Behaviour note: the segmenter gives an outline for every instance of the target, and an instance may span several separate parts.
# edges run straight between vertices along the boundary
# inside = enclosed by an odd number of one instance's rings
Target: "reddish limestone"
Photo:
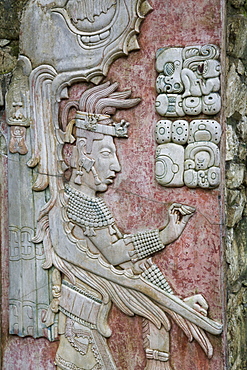
[[[158,48],[168,46],[185,46],[212,43],[221,47],[222,26],[221,1],[205,0],[199,3],[195,1],[168,0],[168,1],[152,1],[153,10],[142,25],[139,40],[141,50],[130,54],[127,59],[121,58],[114,62],[107,77],[114,81],[120,81],[120,89],[132,89],[133,96],[142,97],[142,102],[133,110],[117,114],[131,122],[129,140],[117,140],[119,158],[122,165],[122,171],[105,197],[113,212],[118,224],[126,233],[166,225],[167,203],[180,202],[194,206],[197,210],[179,239],[153,258],[164,273],[177,295],[182,298],[198,293],[202,293],[209,303],[209,317],[219,321],[223,320],[223,305],[221,231],[221,194],[220,189],[213,190],[189,189],[185,187],[169,189],[158,185],[154,178],[154,156],[156,146],[154,136],[155,123],[160,117],[155,114],[154,103],[156,95],[155,88],[156,73],[155,68],[155,53]],[[136,329],[137,323],[136,318],[128,318],[114,309],[111,316],[113,334],[109,341],[116,362],[119,369],[135,370],[144,368],[144,355],[142,347],[141,329]],[[223,348],[223,337],[210,336],[214,349],[214,357],[209,361],[197,343],[189,343],[182,331],[173,323],[171,333],[171,362],[175,369],[203,369],[207,370],[224,369]],[[141,328],[141,320],[138,327]]]
[[[221,194],[220,189],[213,190],[189,189],[185,187],[173,189],[164,188],[156,182],[154,176],[155,150],[154,129],[155,123],[159,118],[154,109],[156,72],[155,71],[155,53],[158,48],[166,46],[182,46],[212,43],[221,46],[223,25],[222,14],[222,4],[220,0],[203,0],[199,2],[194,0],[152,0],[153,10],[142,24],[139,39],[141,51],[131,52],[127,58],[121,58],[115,61],[110,69],[107,79],[120,83],[120,90],[131,89],[133,97],[141,97],[142,101],[136,108],[118,113],[117,118],[122,117],[131,122],[128,140],[122,139],[117,140],[118,155],[123,168],[115,182],[105,195],[105,199],[112,211],[118,225],[125,233],[160,227],[166,224],[168,203],[179,202],[194,206],[197,210],[179,239],[153,258],[160,267],[178,296],[184,298],[196,293],[202,293],[209,303],[209,317],[219,321],[223,321],[223,304],[221,246]],[[113,307],[110,316],[110,324],[113,330],[112,336],[109,340],[110,347],[119,370],[144,370],[145,359],[142,344],[141,318],[136,317],[128,317]],[[4,311],[4,333],[5,351],[3,366],[4,370],[55,369],[53,364],[57,343],[50,343],[44,339],[22,338],[7,336],[7,311]],[[171,333],[171,362],[175,369],[190,370],[194,369],[207,370],[223,369],[223,337],[210,336],[214,349],[214,357],[209,361],[199,346],[195,342],[189,343],[182,331],[173,323]],[[1,266],[5,266],[3,275],[7,276],[7,252],[5,247]],[[71,90],[75,97],[81,89],[79,85]],[[7,310],[6,283],[3,307]]]

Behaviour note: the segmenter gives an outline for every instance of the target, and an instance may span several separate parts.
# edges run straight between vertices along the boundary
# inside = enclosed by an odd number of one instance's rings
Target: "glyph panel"
[[[214,188],[220,185],[220,155],[218,146],[221,136],[221,126],[217,121],[201,119],[188,122],[184,120],[177,120],[173,121],[167,120],[161,120],[157,122],[155,131],[156,135],[156,140],[158,144],[156,154],[156,167],[155,174],[157,182],[163,186],[169,187],[172,186],[177,187],[185,185],[191,188],[201,187],[202,188]]]
[[[172,141],[177,144],[179,144],[181,145],[186,143],[188,139],[188,133],[189,129],[188,126],[188,122],[184,120],[177,120],[173,122],[172,127]]]
[[[202,113],[208,115],[214,115],[219,113],[221,107],[220,88],[220,73],[221,71],[219,59],[219,51],[218,46],[212,45],[195,46],[191,46],[183,48],[169,48],[167,47],[159,49],[156,54],[156,69],[159,74],[156,83],[156,88],[158,95],[156,101],[156,112],[162,116],[171,117],[181,117],[186,115],[190,115],[194,116]]]
[[[203,141],[194,143],[188,145],[185,150],[184,177],[185,185],[192,187],[213,188],[219,185],[220,181],[220,163],[219,150],[216,144],[210,142],[206,142]]]
[[[184,150],[183,146],[172,143],[158,145],[156,152],[156,171],[155,169],[156,181],[163,186],[175,186],[175,187],[184,185],[183,177],[184,169]]]
[[[159,144],[167,143],[171,141],[172,122],[173,121],[167,120],[161,120],[156,123],[155,137],[156,135],[156,142]]]
[[[220,142],[222,130],[220,125],[217,121],[213,120],[207,120],[201,119],[203,120],[195,120],[190,122],[190,130],[189,134],[188,143],[204,141],[209,141],[214,143],[215,144],[219,144]]]

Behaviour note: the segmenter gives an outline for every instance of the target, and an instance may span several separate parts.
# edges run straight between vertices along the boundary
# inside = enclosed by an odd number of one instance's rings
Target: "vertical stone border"
[[[228,369],[240,370],[247,368],[247,266],[247,219],[246,196],[247,178],[246,169],[247,147],[247,69],[247,18],[246,13],[247,7],[244,1],[240,0],[229,0],[227,4],[227,74],[226,107],[227,128],[226,135],[226,238],[227,286],[227,317]]]

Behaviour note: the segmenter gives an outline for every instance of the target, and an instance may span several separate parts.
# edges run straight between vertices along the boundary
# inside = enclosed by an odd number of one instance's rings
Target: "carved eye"
[[[111,151],[109,149],[103,148],[105,149],[102,149],[100,153],[102,157],[106,158],[110,156]]]
[[[167,62],[164,66],[164,74],[170,76],[174,73],[175,70],[174,63],[170,62]]]

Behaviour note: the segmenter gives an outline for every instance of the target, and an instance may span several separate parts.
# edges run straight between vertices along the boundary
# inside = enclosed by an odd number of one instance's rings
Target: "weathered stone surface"
[[[238,138],[236,134],[235,130],[232,125],[227,125],[226,132],[226,161],[233,160],[233,158],[237,155],[238,151],[238,147],[239,143]]]
[[[239,154],[239,158],[242,162],[243,161],[246,159],[247,153],[247,148],[246,143],[240,143],[239,145],[238,156]]]
[[[10,40],[4,39],[0,39],[0,46],[1,48],[9,44],[10,42]]]
[[[247,141],[247,118],[246,116],[242,116],[237,126],[237,132],[241,140],[245,142]]]
[[[229,2],[233,7],[238,8],[239,8],[245,4],[245,0],[230,0]]]
[[[241,280],[245,277],[246,280],[247,266],[247,248],[246,244],[247,230],[247,219],[245,216],[239,223],[235,229],[231,228],[227,230],[226,237],[226,260],[229,265],[229,269],[228,280],[230,284],[231,282],[232,287],[232,291],[235,292],[237,288],[242,285]]]
[[[10,46],[6,46],[2,48],[0,48],[0,74],[2,74],[10,72],[15,67],[17,59],[13,54],[12,56],[12,50]]]
[[[245,69],[243,64],[241,60],[239,58],[237,67],[237,71],[240,75],[244,75],[245,73]]]
[[[246,56],[247,46],[247,20],[245,16],[241,14],[236,15],[236,13],[230,20],[229,18],[228,27],[228,52],[230,56],[237,58],[242,58]]]
[[[247,293],[246,286],[242,286],[236,294],[230,294],[229,296],[227,308],[228,310],[228,316],[229,318],[227,324],[228,327],[227,338],[229,345],[229,355],[228,359],[229,363],[229,369],[236,370],[242,370],[247,368],[247,351],[245,343],[247,342],[247,309],[246,311],[247,303]]]
[[[237,112],[243,116],[246,112],[247,90],[246,84],[242,83],[242,82],[238,73],[237,73],[235,64],[231,64],[230,70],[227,77],[227,83],[226,96],[227,100],[226,115],[228,117],[234,116],[235,112]]]
[[[247,48],[246,39],[247,29],[246,2],[242,0],[228,0],[228,54],[230,57],[227,61],[228,72],[227,81],[227,89],[226,112],[227,116],[232,118],[228,120],[233,126],[227,130],[227,159],[232,161],[230,165],[228,163],[226,174],[227,186],[233,189],[237,187],[242,181],[241,190],[227,190],[227,206],[226,211],[227,225],[232,228],[226,232],[226,259],[228,264],[227,275],[228,301],[227,304],[227,329],[228,351],[228,360],[227,369],[236,370],[242,370],[247,368],[247,328],[246,305],[246,266],[247,244],[246,232],[247,228],[246,215],[247,217],[246,200],[246,195],[247,177],[244,170],[246,163],[247,122],[246,111],[246,100],[247,96],[246,73],[246,52]],[[241,178],[244,172],[243,183]]]
[[[7,73],[7,74],[0,75],[0,106],[3,106],[4,104],[5,99],[5,95],[11,79],[11,73]]]
[[[246,200],[245,190],[243,189],[241,190],[227,190],[227,226],[230,227],[234,227],[235,224],[241,220],[242,215],[244,208]]]
[[[19,32],[21,12],[27,0],[4,0],[0,2],[0,75],[8,73],[12,71],[16,64],[17,58],[19,51]],[[0,83],[0,106],[4,105],[4,98],[8,82],[5,78],[1,76]]]
[[[246,368],[247,364],[246,360],[247,356],[247,349],[246,345],[247,337],[247,296],[246,281],[247,273],[246,269],[247,263],[247,247],[246,243],[247,233],[247,219],[245,216],[234,229],[232,228],[227,231],[226,238],[226,260],[229,265],[228,273],[229,295],[227,306],[228,315],[227,330],[228,328],[227,336],[229,352],[228,362],[229,360],[229,369],[241,370]]]
[[[244,164],[240,164],[232,162],[227,166],[226,175],[226,184],[229,189],[235,189],[240,187],[244,180],[244,174],[245,168]]]
[[[27,0],[4,0],[0,2],[0,38],[7,38],[12,40],[14,39],[18,39],[19,35],[19,27],[21,11]]]
[[[247,277],[246,272],[247,274],[247,247],[246,243],[247,235],[247,219],[245,216],[239,223],[236,228],[235,230],[235,234],[234,238],[238,249],[238,254],[237,252],[236,257],[238,257],[238,263],[239,265],[238,274],[240,278]]]

